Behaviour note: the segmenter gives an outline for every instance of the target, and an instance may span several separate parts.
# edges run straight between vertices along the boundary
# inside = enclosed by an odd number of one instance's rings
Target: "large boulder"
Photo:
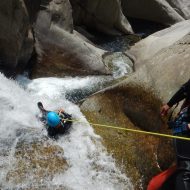
[[[159,100],[149,93],[145,92],[142,88],[135,88],[128,86],[117,86],[104,92],[96,94],[86,99],[82,104],[80,108],[88,120],[92,123],[107,125],[109,128],[98,125],[94,126],[95,132],[101,136],[103,140],[103,143],[110,154],[111,152],[116,161],[117,164],[122,167],[124,172],[130,177],[135,188],[133,189],[145,189],[151,177],[162,171],[159,169],[165,169],[170,166],[174,158],[171,146],[171,141],[161,138],[160,139],[152,136],[139,133],[125,132],[127,131],[113,129],[108,126],[120,127],[135,130],[144,129],[142,130],[166,132],[162,129],[162,121],[159,115],[159,107],[160,103]],[[159,143],[162,143],[162,149],[160,149]],[[129,114],[131,121],[127,116]]]
[[[102,32],[110,34],[127,33],[133,33],[132,29],[130,25],[125,17],[122,12],[120,1],[121,0],[109,0],[109,4],[107,0],[71,0],[71,2],[73,9],[73,14],[75,25],[84,25],[91,28],[96,29]]]
[[[97,48],[82,38],[81,35],[76,32],[71,33],[63,29],[58,25],[51,22],[51,15],[44,11],[41,11],[38,17],[36,29],[36,34],[38,41],[36,45],[37,52],[40,58],[38,63],[34,67],[32,73],[32,79],[41,76],[61,76],[70,75],[74,76],[78,75],[101,74],[109,74],[108,70],[103,63],[102,56],[105,52],[101,49]]]
[[[174,7],[166,1],[154,0],[121,0],[122,4],[123,12],[125,16],[134,18],[147,20],[157,22],[166,25],[171,25],[184,20],[184,18],[176,11],[175,7]],[[173,2],[176,0],[169,0],[167,1]],[[175,4],[176,6],[176,3],[172,3]],[[179,9],[181,8],[179,7],[178,7]]]
[[[168,47],[172,45],[176,42],[181,39],[190,32],[190,20],[188,20],[176,24],[170,27],[163,30],[157,32],[144,39],[137,43],[132,47],[131,48],[129,52],[133,57],[135,61],[135,66],[136,68],[142,66],[143,64],[142,62],[151,58],[157,53],[161,50]]]
[[[168,47],[162,49],[153,56],[145,60],[141,59],[137,59],[136,63],[138,66],[136,71],[134,75],[130,77],[129,82],[136,83],[140,85],[153,90],[162,101],[167,102],[170,98],[179,88],[183,84],[189,79],[190,73],[189,67],[190,45],[189,47],[190,41],[190,35],[188,34],[180,40],[174,44]]]
[[[132,81],[132,83],[140,85],[153,90],[161,100],[165,102],[168,101],[172,94],[184,83],[189,79],[189,57],[190,51],[189,44],[190,36],[189,38],[190,28],[190,20],[177,24],[172,27],[162,31],[156,33],[143,40],[135,45],[129,52],[134,57],[135,63],[136,72],[130,78],[127,83]]]
[[[19,67],[24,68],[29,60],[31,56],[33,49],[33,36],[31,31],[31,27],[29,22],[29,18],[24,2],[21,0],[2,0],[0,3],[0,29],[1,27],[0,34],[0,63],[2,68],[8,68],[14,70],[19,66]]]

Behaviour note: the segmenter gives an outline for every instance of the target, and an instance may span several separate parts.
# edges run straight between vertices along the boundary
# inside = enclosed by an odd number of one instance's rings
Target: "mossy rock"
[[[154,95],[139,87],[120,86],[102,92],[90,97],[83,102],[81,106],[81,110],[89,121],[93,123],[99,123],[119,127],[133,129],[163,132],[164,125],[159,115],[159,111],[160,101],[154,97]],[[94,126],[95,132],[101,136],[103,140],[103,142],[109,153],[111,153],[116,160],[116,162],[121,169],[130,177],[136,190],[141,189],[146,189],[149,180],[163,169],[169,167],[173,160],[173,153],[171,150],[171,140],[164,140],[157,137],[139,133],[135,133],[98,126]],[[169,142],[166,144],[162,144],[162,151],[160,151],[160,142],[164,142]],[[129,113],[130,119],[125,115]]]

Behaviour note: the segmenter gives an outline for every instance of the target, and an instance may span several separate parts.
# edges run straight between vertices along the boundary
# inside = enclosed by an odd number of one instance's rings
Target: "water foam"
[[[64,108],[66,112],[71,113],[74,118],[80,118],[84,123],[74,123],[70,133],[62,137],[56,142],[51,141],[64,149],[64,154],[69,166],[65,172],[55,176],[50,184],[58,187],[61,185],[68,189],[79,190],[89,189],[93,190],[102,189],[106,190],[134,189],[128,177],[122,173],[116,165],[112,156],[108,154],[103,146],[102,146],[100,137],[94,133],[93,128],[90,126],[81,112],[78,106],[66,100],[64,96],[67,90],[70,90],[76,87],[90,86],[93,82],[89,79],[81,79],[77,78],[77,83],[75,84],[73,78],[65,79],[48,78],[32,80],[25,79],[19,79],[20,85],[13,81],[6,78],[0,73],[0,78],[1,82],[0,87],[1,92],[0,95],[1,111],[2,119],[0,125],[0,142],[3,142],[3,139],[10,139],[16,136],[15,131],[21,127],[26,128],[31,127],[35,127],[41,131],[43,127],[41,123],[37,120],[36,115],[40,113],[36,105],[37,101],[42,101],[46,109],[55,110],[60,108]],[[4,171],[2,175],[0,175],[0,183],[5,183],[6,173],[11,167],[9,159],[9,164],[4,168],[5,161],[0,160]],[[10,148],[9,157],[14,155],[15,139]],[[0,146],[2,150],[4,146]]]

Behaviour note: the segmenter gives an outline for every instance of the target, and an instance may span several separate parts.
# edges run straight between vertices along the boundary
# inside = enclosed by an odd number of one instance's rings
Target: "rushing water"
[[[51,143],[55,143],[64,149],[64,156],[66,159],[69,166],[67,170],[63,173],[55,175],[50,183],[56,187],[64,186],[66,189],[79,190],[116,190],[127,189],[132,190],[133,186],[127,176],[121,172],[119,168],[115,165],[114,159],[108,154],[103,146],[102,146],[100,137],[94,133],[93,128],[88,123],[83,115],[80,111],[79,107],[65,98],[66,94],[70,93],[74,90],[80,88],[87,88],[91,89],[91,86],[99,86],[103,83],[102,79],[89,78],[68,78],[64,79],[52,78],[47,78],[31,80],[22,77],[18,78],[18,82],[8,79],[1,74],[0,75],[0,102],[1,108],[0,113],[1,117],[0,124],[0,167],[1,171],[0,176],[0,186],[3,189],[13,189],[6,183],[6,176],[13,166],[15,148],[18,140],[16,131],[20,129],[21,131],[27,128],[38,130],[46,136],[46,130],[42,131],[43,126],[36,117],[39,113],[36,104],[38,101],[42,101],[45,107],[50,110],[56,110],[60,108],[64,108],[66,112],[72,114],[74,118],[82,120],[85,123],[73,123],[73,125],[70,133],[62,137],[57,141]],[[16,189],[23,187],[29,187],[33,182],[29,180],[20,186],[17,184]]]

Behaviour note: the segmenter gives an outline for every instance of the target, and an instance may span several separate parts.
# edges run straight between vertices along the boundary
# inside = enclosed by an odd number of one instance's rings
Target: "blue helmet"
[[[56,127],[60,122],[60,118],[56,112],[49,112],[47,115],[47,124],[51,127]]]

